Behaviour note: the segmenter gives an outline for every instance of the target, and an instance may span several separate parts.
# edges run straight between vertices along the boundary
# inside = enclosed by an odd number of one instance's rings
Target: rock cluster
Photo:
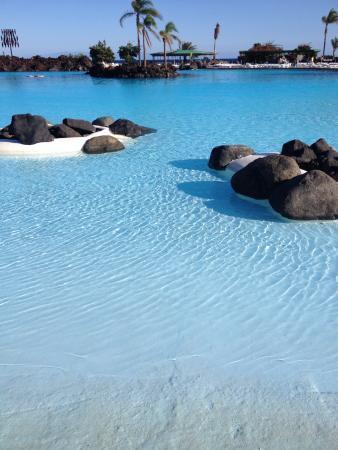
[[[141,67],[136,64],[130,64],[132,65],[124,64],[120,65],[111,67],[106,67],[100,64],[90,67],[89,74],[94,77],[107,78],[132,79],[157,78],[173,78],[177,76],[176,68],[168,64],[167,70],[164,66],[160,66],[156,64],[149,64],[145,67],[141,66]]]
[[[331,146],[327,143],[325,139],[321,138],[310,146],[303,142],[298,140],[289,141],[283,145],[281,154],[292,157],[297,163],[301,169],[308,171],[317,169],[326,173],[338,181],[338,152]]]
[[[0,129],[0,139],[4,140],[15,140],[24,145],[32,145],[45,142],[50,142],[55,139],[66,138],[76,138],[87,137],[96,132],[107,128],[112,133],[99,136],[96,135],[86,141],[83,147],[83,152],[91,154],[114,152],[124,149],[124,146],[113,134],[123,135],[133,139],[156,131],[155,129],[144,127],[126,119],[122,119],[114,120],[111,116],[100,117],[91,122],[81,119],[65,118],[62,123],[53,125],[49,124],[47,120],[41,116],[28,114],[20,114],[12,116],[11,125]]]
[[[272,154],[254,160],[238,171],[231,177],[231,185],[235,192],[254,199],[268,200],[273,209],[286,218],[298,220],[315,220],[321,219],[332,220],[338,218],[338,180],[337,176],[338,152],[323,139],[320,139],[310,146],[298,140],[290,141],[283,145],[281,154]],[[212,150],[209,161],[209,167],[218,170],[224,170],[231,161],[253,154],[245,146],[245,152],[239,151],[243,146],[219,146]]]
[[[84,55],[79,56],[63,55],[56,58],[37,56],[30,58],[24,58],[4,56],[0,56],[0,72],[30,72],[49,71],[53,72],[60,71],[88,71],[92,65],[90,58]]]
[[[179,69],[182,70],[189,70],[206,69],[208,68],[210,63],[206,61],[205,61],[195,60],[197,61],[186,62],[182,62],[180,65]]]

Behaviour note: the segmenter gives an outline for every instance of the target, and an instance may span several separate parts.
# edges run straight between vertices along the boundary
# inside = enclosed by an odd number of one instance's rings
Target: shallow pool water
[[[127,118],[158,129],[158,133],[144,137],[119,154],[57,159],[0,159],[0,405],[0,449],[35,448],[202,449],[241,448],[245,449],[338,448],[338,331],[337,266],[338,226],[336,222],[301,223],[283,220],[267,208],[235,197],[226,178],[206,168],[211,147],[224,143],[240,143],[252,146],[257,151],[279,151],[285,141],[295,138],[311,143],[322,136],[338,148],[338,75],[334,73],[266,71],[194,71],[175,80],[138,81],[96,80],[81,74],[47,74],[46,78],[34,79],[21,74],[0,74],[0,123],[6,125],[14,113],[30,112],[43,115],[54,123],[67,116],[91,119],[104,114]]]

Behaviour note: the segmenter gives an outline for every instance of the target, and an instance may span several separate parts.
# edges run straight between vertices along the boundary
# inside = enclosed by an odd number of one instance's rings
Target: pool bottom
[[[97,376],[87,377],[71,375],[61,369],[49,368],[6,367],[0,380],[1,403],[0,446],[1,450],[50,448],[57,449],[173,449],[279,449],[338,449],[338,392],[320,392],[309,383],[276,383],[253,379],[227,378],[220,372],[210,369],[192,368],[190,362],[173,362],[164,369],[154,369],[150,376],[126,378]]]

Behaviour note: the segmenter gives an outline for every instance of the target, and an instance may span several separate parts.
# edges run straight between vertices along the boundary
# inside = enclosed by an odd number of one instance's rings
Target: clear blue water
[[[259,151],[278,151],[286,140],[297,138],[310,143],[322,136],[338,149],[338,77],[336,73],[264,71],[197,71],[174,80],[139,81],[95,80],[83,74],[50,74],[42,79],[31,79],[22,74],[0,74],[0,124],[7,125],[13,113],[33,112],[58,123],[65,116],[91,119],[104,114],[127,118],[158,129],[158,134],[146,136],[119,154],[61,159],[0,159],[0,251],[0,448],[120,448],[183,448],[277,448],[338,449],[338,381],[337,223],[304,223],[283,221],[268,209],[235,197],[226,178],[206,169],[211,147],[224,143],[244,143]]]

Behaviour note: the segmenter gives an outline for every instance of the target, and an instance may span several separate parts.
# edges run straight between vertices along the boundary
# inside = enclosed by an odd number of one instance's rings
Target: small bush
[[[90,47],[90,56],[94,64],[103,63],[110,63],[114,62],[115,58],[114,52],[112,51],[111,47],[107,46],[106,42],[104,39],[103,41],[99,41],[96,45]]]

